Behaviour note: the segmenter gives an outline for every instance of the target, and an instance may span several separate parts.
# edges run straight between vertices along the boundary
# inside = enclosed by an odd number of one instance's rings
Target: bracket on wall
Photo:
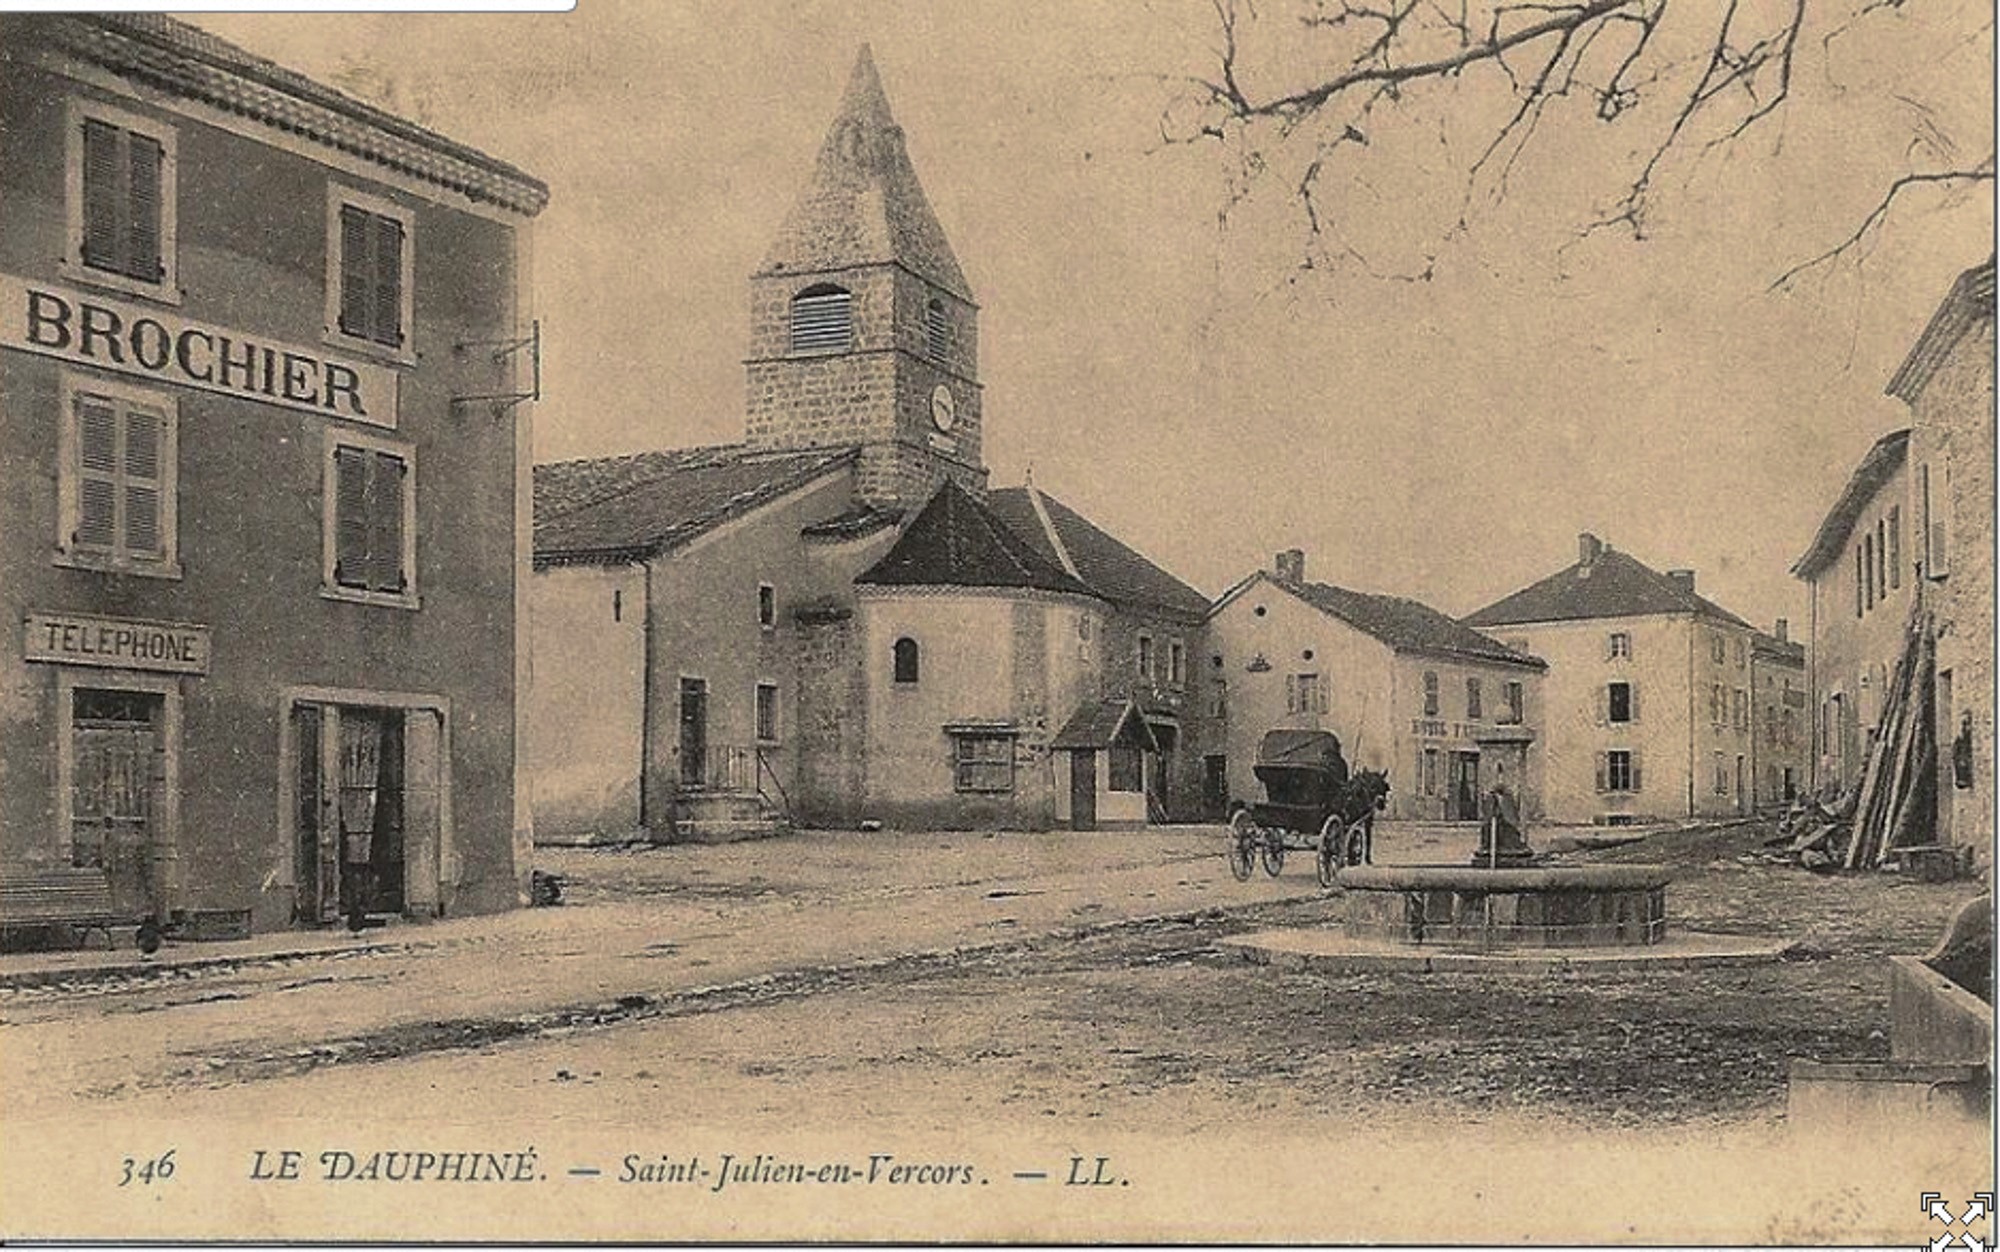
[[[531,322],[530,336],[505,339],[462,342],[454,346],[454,355],[462,356],[477,349],[490,349],[492,362],[502,364],[524,351],[528,354],[531,372],[531,386],[527,392],[506,392],[453,396],[450,402],[455,406],[478,403],[492,403],[502,412],[521,403],[541,400],[541,347],[540,324],[538,319]]]

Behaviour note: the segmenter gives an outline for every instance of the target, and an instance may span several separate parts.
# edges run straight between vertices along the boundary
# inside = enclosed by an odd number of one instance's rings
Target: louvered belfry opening
[[[94,119],[83,122],[83,221],[82,260],[87,267],[151,283],[158,283],[166,277],[162,251],[162,183],[165,153],[158,140]]]
[[[845,289],[830,285],[819,285],[806,289],[793,299],[790,340],[793,353],[845,352],[851,349],[853,342],[852,313],[852,294]]]
[[[926,307],[926,334],[928,355],[935,361],[944,361],[949,347],[949,323],[944,303],[940,298],[931,298]]]

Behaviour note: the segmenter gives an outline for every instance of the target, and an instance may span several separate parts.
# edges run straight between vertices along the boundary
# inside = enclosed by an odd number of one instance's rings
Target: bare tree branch
[[[1791,267],[1770,284],[1768,290],[1774,291],[1788,287],[1797,277],[1848,253],[1879,228],[1902,193],[1916,187],[1973,183],[1995,181],[1994,156],[1990,155],[1974,168],[1905,174],[1896,179],[1856,230],[1848,237],[1819,255]]]

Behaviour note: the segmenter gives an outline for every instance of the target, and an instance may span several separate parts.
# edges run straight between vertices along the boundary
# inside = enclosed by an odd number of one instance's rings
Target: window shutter
[[[1330,684],[1324,677],[1320,677],[1316,682],[1314,687],[1317,712],[1325,714],[1330,713]]]
[[[164,424],[159,414],[141,409],[130,409],[124,415],[125,436],[123,464],[124,546],[133,555],[158,556],[161,548],[161,461]]]
[[[342,333],[359,337],[369,337],[373,310],[371,233],[367,213],[350,205],[343,205],[340,210],[340,301],[339,328]]]
[[[83,262],[93,268],[123,270],[119,235],[120,203],[123,198],[121,148],[122,132],[117,128],[95,120],[83,122]]]
[[[1596,765],[1596,792],[1603,793],[1607,791],[1609,786],[1608,767],[1608,752],[1598,752],[1595,757]]]
[[[1286,699],[1287,713],[1298,713],[1298,681],[1297,676],[1288,674],[1286,678]]]
[[[402,262],[404,241],[402,223],[390,217],[375,216],[375,276],[372,333],[375,340],[389,346],[401,346],[404,340],[402,321]]]
[[[1602,726],[1609,723],[1609,684],[1604,684],[1599,686],[1597,693],[1597,700],[1596,723]]]
[[[1639,689],[1636,683],[1629,683],[1627,688],[1628,692],[1628,721],[1637,723],[1640,718]]]
[[[132,277],[151,282],[160,281],[164,276],[161,248],[162,168],[163,151],[158,141],[148,136],[128,133],[125,137],[129,148],[128,245],[125,257],[125,272]]]
[[[1947,523],[1950,499],[1950,476],[1948,470],[1944,476],[1943,499],[1935,503],[1931,511],[1931,575],[1941,579],[1949,575],[1950,569],[1948,541],[1949,537]]]
[[[79,546],[110,549],[117,540],[118,458],[118,413],[102,398],[84,396],[77,399],[78,490],[77,525],[71,540]]]
[[[343,586],[364,587],[369,585],[370,564],[369,547],[370,542],[368,472],[370,463],[366,452],[358,448],[338,447],[335,451],[335,548],[334,581]]]
[[[403,566],[404,540],[404,495],[406,488],[407,463],[403,458],[380,452],[374,454],[370,485],[370,589],[399,595],[407,589],[407,576]]]
[[[1630,753],[1630,791],[1637,792],[1642,789],[1641,756],[1636,749]]]

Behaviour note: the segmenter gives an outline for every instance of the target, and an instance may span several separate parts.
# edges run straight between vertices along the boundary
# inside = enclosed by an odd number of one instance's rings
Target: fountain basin
[[[1338,882],[1346,891],[1345,934],[1349,939],[1457,949],[1522,948],[1640,947],[1659,943],[1666,935],[1665,890],[1673,875],[1664,865],[1632,865],[1490,868],[1455,865],[1352,866],[1339,871]]]

